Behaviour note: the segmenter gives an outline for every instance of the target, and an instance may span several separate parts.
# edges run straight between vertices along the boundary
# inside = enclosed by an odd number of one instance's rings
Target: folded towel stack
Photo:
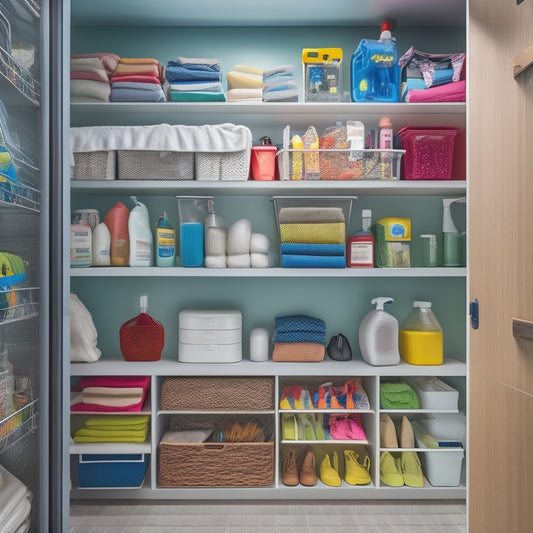
[[[32,493],[21,481],[5,468],[0,465],[0,528],[2,532],[26,532],[30,530],[30,526],[32,505]]]
[[[228,101],[262,101],[263,83],[263,76],[264,70],[253,66],[236,64],[231,72],[226,73],[227,85],[228,85],[227,98]]]
[[[167,101],[162,87],[162,83],[164,80],[164,68],[157,59],[151,58],[120,58],[118,65],[111,78],[111,93],[110,100],[113,102],[156,102]]]
[[[88,418],[85,422],[85,426],[74,433],[73,440],[78,443],[101,442],[120,442],[145,443],[148,434],[149,424],[149,415],[143,415],[136,416],[126,415],[103,415]]]
[[[111,90],[110,81],[110,76],[117,68],[120,58],[118,55],[112,53],[99,52],[93,53],[72,55],[70,63],[70,92],[71,102],[75,103],[90,102],[109,102]]]
[[[399,60],[399,64],[402,68],[401,81],[401,89],[400,100],[407,102],[464,102],[466,95],[466,83],[463,78],[465,53],[451,54],[429,54],[416,50],[412,45]]]
[[[264,102],[297,102],[299,94],[297,85],[294,81],[294,65],[282,65],[266,71],[263,74],[263,89],[262,98]]]
[[[98,412],[120,412],[124,411],[133,412],[140,412],[145,400],[150,382],[150,377],[118,376],[120,377],[82,377],[71,389],[76,393],[71,403],[71,411]]]
[[[199,58],[177,57],[176,61],[168,61],[166,71],[166,78],[168,89],[168,99],[177,102],[210,101],[225,101],[226,99],[222,85],[222,77],[219,60],[214,58]]]
[[[411,386],[404,382],[400,381],[401,382],[383,382],[380,386],[380,407],[383,409],[419,409],[421,406],[419,397]]]
[[[278,214],[281,248],[281,262],[283,268],[345,268],[345,218],[342,208],[332,207],[285,207],[280,209]]]
[[[298,362],[317,362],[323,360],[325,353],[326,331],[326,323],[321,319],[299,314],[279,317],[276,317],[275,321],[274,340],[274,348],[272,356],[273,361]]]

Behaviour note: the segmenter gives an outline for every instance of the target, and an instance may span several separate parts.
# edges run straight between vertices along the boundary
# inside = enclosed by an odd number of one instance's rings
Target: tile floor
[[[276,502],[251,502],[240,504],[233,501],[201,502],[115,502],[111,504],[93,501],[75,501],[71,503],[70,533],[467,533],[466,503],[462,500],[442,501],[429,500],[389,501],[366,500],[359,503],[314,501],[280,503]]]

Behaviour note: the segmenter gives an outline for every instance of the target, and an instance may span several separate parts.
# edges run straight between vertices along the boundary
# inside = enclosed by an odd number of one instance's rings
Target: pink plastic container
[[[402,162],[404,180],[448,180],[452,178],[453,155],[455,138],[459,131],[454,128],[411,128],[407,127],[397,131],[397,137],[401,143],[401,148],[406,150]]]
[[[258,146],[252,146],[251,151],[251,164],[252,176],[254,180],[274,180],[275,174],[276,152],[278,148],[274,145],[260,145]]]

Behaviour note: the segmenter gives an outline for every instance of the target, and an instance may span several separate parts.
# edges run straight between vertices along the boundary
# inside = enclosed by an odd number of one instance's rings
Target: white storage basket
[[[74,153],[74,166],[71,167],[71,180],[85,180],[89,181],[106,180],[114,180],[117,176],[117,166],[116,151],[112,150],[101,150],[99,151]]]
[[[123,180],[190,180],[194,179],[194,153],[190,152],[150,151],[134,151],[118,150],[118,179]]]
[[[247,180],[249,175],[250,160],[251,152],[251,143],[249,148],[234,152],[200,152],[196,154],[196,179],[204,181],[211,180],[221,180],[234,181]]]

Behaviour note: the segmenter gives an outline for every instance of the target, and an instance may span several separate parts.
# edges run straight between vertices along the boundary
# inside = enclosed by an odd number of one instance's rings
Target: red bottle
[[[362,230],[349,237],[346,244],[346,265],[350,268],[372,268],[374,265],[374,235],[370,232],[371,220],[371,210],[362,210]]]

